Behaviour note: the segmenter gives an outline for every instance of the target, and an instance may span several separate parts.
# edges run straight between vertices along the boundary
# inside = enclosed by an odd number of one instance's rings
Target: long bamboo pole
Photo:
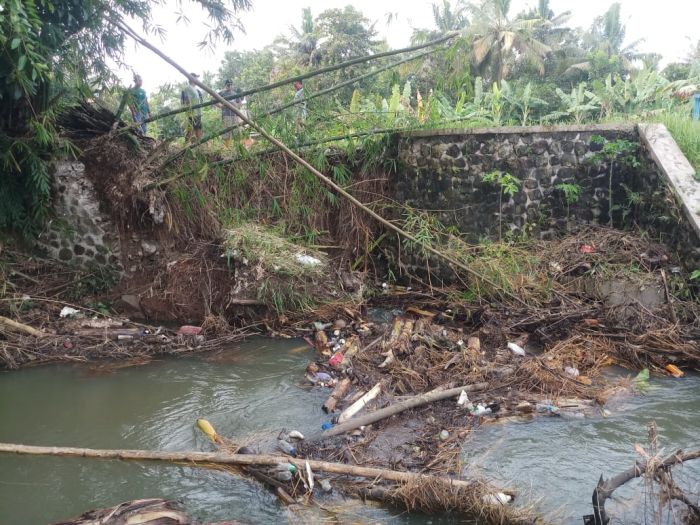
[[[334,436],[353,430],[362,426],[368,425],[402,412],[406,410],[441,400],[460,395],[461,391],[470,392],[488,389],[488,383],[478,383],[471,385],[467,385],[446,390],[434,390],[427,393],[416,396],[404,401],[370,413],[365,415],[347,420],[333,427],[319,436],[316,440]]]
[[[337,141],[368,136],[379,135],[390,133],[396,133],[422,129],[415,126],[409,126],[402,128],[381,128],[360,132],[349,133],[327,137],[323,139],[307,141],[294,145],[292,149],[297,151],[302,148],[305,148]],[[280,150],[274,147],[252,152],[247,155],[238,155],[229,159],[225,159],[212,163],[213,166],[224,165],[252,157],[263,156]],[[166,183],[172,181],[172,177],[161,182]]]
[[[352,59],[341,63],[310,71],[306,73],[290,77],[262,86],[223,97],[227,100],[231,100],[244,97],[291,84],[297,80],[302,81],[320,75],[349,67],[356,64],[368,62],[387,57],[411,52],[430,47],[436,46],[455,38],[460,33],[453,31],[444,36],[426,43]],[[150,118],[144,120],[145,124],[151,122],[187,111],[209,106],[218,103],[217,101],[207,101],[187,108],[180,108],[157,114]],[[134,124],[127,127],[131,128],[135,127],[139,124]]]
[[[292,101],[255,116],[255,118],[260,118],[270,116],[281,112],[319,97],[329,94],[347,86],[374,76],[382,72],[396,67],[404,63],[418,59],[433,53],[436,50],[432,49],[422,53],[397,61],[364,74],[347,80],[298,100]],[[182,156],[187,152],[204,144],[224,134],[242,127],[245,123],[237,123],[203,137],[197,141],[184,147],[177,152],[165,159],[156,170],[161,170],[168,165]],[[157,181],[149,185],[159,185]]]
[[[412,235],[381,216],[366,206],[349,193],[294,152],[287,146],[245,115],[230,102],[226,100],[215,91],[190,75],[185,69],[161,51],[135,32],[116,15],[109,20],[136,41],[153,52],[183,74],[189,81],[203,89],[219,102],[229,108],[244,122],[257,131],[263,137],[286,153],[293,160],[308,170],[315,176],[349,201],[386,227],[452,265],[457,267],[476,278],[486,283],[506,296],[526,307],[527,303],[511,292],[498,285],[490,279],[478,273],[460,261]]]
[[[190,463],[194,466],[204,466],[208,464],[249,466],[274,465],[286,463],[294,464],[299,470],[304,469],[307,461],[312,470],[343,475],[348,475],[372,479],[381,479],[397,482],[442,482],[458,489],[472,489],[472,483],[468,481],[430,475],[351,465],[306,459],[298,459],[287,456],[280,456],[264,454],[232,454],[191,451],[175,452],[123,449],[98,449],[67,447],[51,447],[4,443],[0,443],[0,453],[40,456],[81,457],[87,458]]]

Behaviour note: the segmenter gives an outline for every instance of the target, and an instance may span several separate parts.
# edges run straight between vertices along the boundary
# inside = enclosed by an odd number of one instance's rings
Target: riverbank
[[[158,355],[179,355],[218,349],[255,332],[285,337],[305,337],[315,353],[303,379],[329,411],[323,418],[324,432],[317,428],[298,447],[300,457],[460,479],[464,475],[463,444],[484,427],[550,418],[563,419],[594,419],[608,416],[608,399],[632,398],[647,388],[646,369],[652,376],[691,373],[700,366],[698,304],[666,248],[627,232],[598,227],[582,229],[553,241],[491,244],[473,248],[472,262],[496,287],[483,287],[475,297],[457,287],[429,287],[415,274],[404,286],[372,280],[362,300],[339,300],[331,295],[320,308],[284,313],[260,310],[260,317],[237,329],[224,317],[211,315],[198,325],[167,328],[112,319],[94,308],[78,307],[61,319],[66,304],[59,300],[43,300],[26,293],[3,304],[4,311],[24,326],[40,331],[41,338],[4,324],[1,355],[6,368],[58,361],[119,360],[99,367],[106,372],[125,366],[141,365]],[[366,497],[370,488],[383,499],[412,510],[461,510],[473,515],[501,502],[487,500],[456,507],[452,499],[380,482],[368,484],[341,479],[333,483],[344,494]],[[28,291],[40,281],[26,265],[14,270],[14,283],[25,283]],[[417,399],[456,389],[451,395],[398,411]],[[275,452],[274,439],[250,447],[255,453]],[[614,364],[624,366],[628,373],[610,378],[604,370]],[[505,290],[521,299],[517,302],[501,294]],[[350,417],[347,411],[354,405],[358,410]]]

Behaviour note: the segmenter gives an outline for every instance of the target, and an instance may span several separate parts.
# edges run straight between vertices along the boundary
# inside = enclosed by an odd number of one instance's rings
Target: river
[[[39,445],[170,450],[213,450],[194,424],[198,417],[208,418],[221,434],[249,443],[275,438],[280,429],[315,432],[328,417],[319,408],[329,392],[307,387],[302,380],[304,370],[314,353],[303,341],[255,339],[214,354],[162,360],[112,371],[80,364],[44,366],[0,373],[0,441]],[[700,381],[696,376],[678,380],[652,380],[654,387],[647,396],[629,399],[616,407],[611,416],[586,419],[545,418],[532,423],[496,425],[480,429],[465,446],[465,457],[473,470],[524,489],[528,494],[541,499],[540,508],[559,523],[581,523],[581,515],[590,513],[590,495],[600,474],[612,475],[631,465],[634,458],[633,443],[646,443],[646,423],[655,419],[664,448],[696,447],[700,429]],[[277,523],[328,522],[329,516],[317,511],[302,517],[291,515],[268,490],[253,482],[215,471],[173,465],[66,458],[0,456],[0,525],[36,525],[71,518],[89,509],[110,506],[127,500],[153,496],[182,500],[191,514],[202,520],[238,519],[246,523]],[[464,523],[456,518],[415,516],[376,507],[351,506],[336,523]],[[632,520],[638,515],[640,502],[632,489],[640,487],[635,481],[609,509]],[[687,464],[681,472],[698,491],[699,469]]]

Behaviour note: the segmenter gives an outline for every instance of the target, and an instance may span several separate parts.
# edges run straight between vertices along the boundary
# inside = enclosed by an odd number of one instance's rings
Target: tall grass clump
[[[696,171],[696,179],[700,181],[700,121],[692,121],[686,113],[672,112],[662,114],[661,121],[667,128],[682,151]]]

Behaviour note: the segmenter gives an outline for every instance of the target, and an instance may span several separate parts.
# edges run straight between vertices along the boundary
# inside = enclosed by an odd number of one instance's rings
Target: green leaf
[[[18,60],[17,65],[17,71],[21,71],[24,67],[26,63],[26,55],[21,55]]]
[[[13,50],[18,48],[21,42],[21,39],[18,37],[16,37],[12,40],[11,45],[11,49],[13,49]]]

